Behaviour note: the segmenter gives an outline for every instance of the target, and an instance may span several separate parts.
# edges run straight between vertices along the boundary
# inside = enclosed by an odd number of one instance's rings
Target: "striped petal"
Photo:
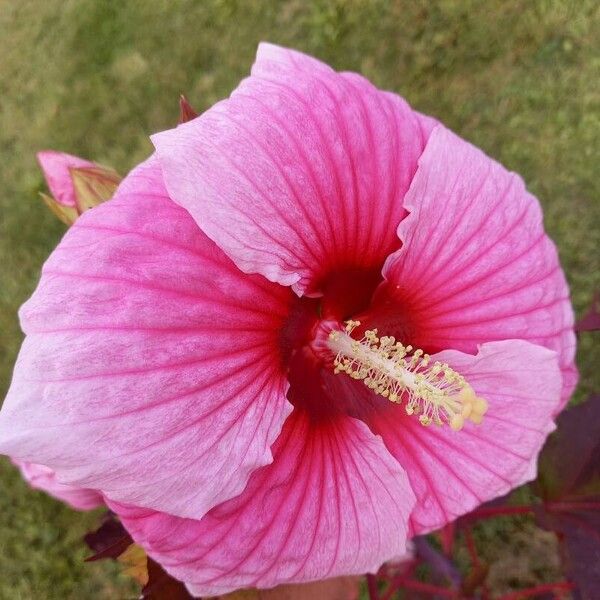
[[[111,504],[135,540],[172,575],[186,583],[191,592],[198,596],[211,596],[246,587],[266,588],[283,583],[296,583],[343,575],[377,571],[382,562],[405,554],[407,519],[415,500],[404,473],[379,440],[362,422],[346,417],[314,421],[307,412],[296,409],[288,419],[273,449],[274,463],[254,472],[245,491],[239,496],[215,508],[200,520],[180,519],[167,514]]]
[[[242,82],[228,99],[217,104],[196,119],[153,137],[171,198],[187,209],[205,233],[219,245],[245,273],[259,273],[301,293],[319,294],[326,279],[341,269],[380,269],[387,255],[400,246],[394,230],[406,213],[402,204],[434,121],[415,113],[400,97],[378,91],[366,79],[354,74],[338,74],[328,66],[306,55],[268,44],[260,44],[251,76]]]
[[[32,298],[21,309],[22,328],[27,335],[18,358],[14,378],[0,416],[0,451],[18,460],[46,464],[62,484],[98,490],[111,499],[167,511],[177,515],[198,518],[215,505],[242,492],[253,470],[272,461],[270,448],[291,408],[285,397],[288,384],[281,364],[278,333],[292,293],[257,276],[245,276],[198,228],[187,212],[168,200],[156,160],[150,159],[127,177],[114,200],[86,212],[69,231],[44,266],[41,281]]]

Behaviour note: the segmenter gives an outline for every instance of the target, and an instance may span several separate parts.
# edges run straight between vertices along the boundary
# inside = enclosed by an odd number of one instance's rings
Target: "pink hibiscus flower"
[[[125,178],[113,200],[81,216],[45,264],[38,289],[20,311],[25,338],[0,420],[0,451],[20,459],[39,462],[54,470],[61,483],[99,490],[139,544],[196,595],[214,595],[247,586],[264,587],[376,570],[382,562],[404,554],[407,536],[435,529],[535,476],[537,454],[575,383],[573,315],[555,247],[544,233],[539,205],[517,177],[430,118],[413,111],[399,96],[378,90],[357,74],[337,73],[316,59],[263,43],[250,75],[230,96],[194,120],[152,137],[157,152]]]

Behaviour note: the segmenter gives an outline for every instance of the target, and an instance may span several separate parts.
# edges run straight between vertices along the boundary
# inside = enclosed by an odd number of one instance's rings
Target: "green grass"
[[[41,264],[64,230],[36,197],[44,182],[33,158],[36,150],[51,147],[92,158],[125,171],[151,152],[147,135],[176,123],[178,94],[184,91],[199,110],[228,94],[249,69],[258,40],[268,40],[310,52],[341,69],[360,71],[379,86],[402,93],[418,110],[430,113],[522,175],[544,206],[547,231],[557,242],[579,316],[600,284],[600,183],[597,169],[600,146],[600,8],[594,0],[485,0],[324,1],[146,0],[120,2],[93,0],[26,0],[0,3],[0,179],[3,188],[0,197],[0,394],[4,395],[21,338],[15,311],[35,287]],[[0,463],[0,599],[125,598],[127,587],[111,565],[83,565],[80,537],[95,517],[73,513],[39,493],[29,491],[5,460]],[[578,360],[583,377],[578,398],[599,387],[600,350],[589,335],[582,337]]]

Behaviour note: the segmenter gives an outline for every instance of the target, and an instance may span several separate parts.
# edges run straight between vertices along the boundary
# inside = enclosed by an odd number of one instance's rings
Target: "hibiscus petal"
[[[76,207],[76,201],[74,187],[69,168],[90,167],[95,164],[79,157],[68,154],[54,151],[42,151],[37,154],[38,161],[41,167],[53,197],[61,204]]]
[[[481,503],[502,495],[522,484],[535,478],[538,454],[547,436],[554,428],[552,416],[560,401],[561,376],[556,355],[552,350],[523,341],[513,340],[482,344],[476,356],[453,350],[443,351],[431,358],[447,363],[466,378],[477,394],[488,401],[489,409],[480,426],[468,421],[460,432],[454,431],[448,427],[423,427],[415,416],[408,416],[403,407],[390,406],[385,410],[378,410],[369,419],[372,429],[381,435],[387,447],[407,472],[417,499],[411,522],[415,534],[431,531],[470,511]]]
[[[135,541],[139,543],[175,577],[187,583],[191,592],[200,596],[221,594],[242,587],[270,587],[281,583],[310,581],[335,576],[376,571],[384,561],[403,554],[406,549],[407,519],[414,504],[414,497],[404,472],[375,435],[360,421],[346,417],[328,420],[311,420],[307,412],[295,410],[286,422],[280,436],[273,447],[274,463],[254,472],[245,491],[239,496],[213,509],[200,521],[179,518],[152,511],[112,504]]]
[[[288,386],[279,356],[278,333],[293,293],[258,276],[245,276],[198,228],[188,213],[167,199],[157,163],[152,159],[133,172],[119,189],[115,200],[89,211],[77,221],[45,264],[38,289],[21,310],[22,327],[27,335],[15,369],[14,379],[0,417],[0,451],[19,459],[41,463],[56,471],[60,483],[100,490],[109,498],[199,519],[213,506],[241,492],[253,470],[272,461],[270,448],[291,408],[285,397]]]
[[[437,126],[432,133],[404,203],[410,214],[398,227],[398,235],[403,243],[402,248],[388,258],[383,275],[392,284],[383,295],[396,307],[396,314],[407,314],[416,325],[412,328],[410,343],[436,351],[448,347],[474,353],[478,344],[488,341],[519,338],[543,345],[558,352],[564,378],[563,403],[567,401],[578,378],[574,364],[575,340],[573,329],[573,316],[568,287],[554,245],[544,232],[539,202],[527,192],[521,179],[445,128]],[[389,334],[391,324],[377,324]]]
[[[87,489],[81,489],[59,483],[56,478],[56,474],[49,468],[38,464],[26,462],[13,461],[15,465],[19,468],[23,477],[28,483],[32,487],[43,491],[57,499],[62,501],[77,510],[90,510],[98,507],[104,504],[102,496],[95,491]]]
[[[188,210],[206,234],[218,244],[244,272],[260,274],[284,285],[293,285],[297,293],[317,293],[324,277],[338,268],[381,266],[387,255],[399,246],[394,229],[406,213],[401,203],[417,167],[417,162],[434,122],[414,112],[400,97],[379,91],[360,75],[335,73],[330,67],[306,55],[268,44],[260,44],[251,76],[242,82],[228,99],[217,104],[196,119],[153,137],[171,197]]]

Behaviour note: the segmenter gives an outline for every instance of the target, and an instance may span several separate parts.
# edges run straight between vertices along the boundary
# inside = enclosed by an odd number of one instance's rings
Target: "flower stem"
[[[473,534],[472,528],[469,525],[464,532],[466,546],[474,569],[479,571],[482,567],[482,562],[479,555]],[[484,578],[480,584],[481,586],[481,596],[482,600],[488,600],[490,596],[489,590]]]
[[[471,528],[467,528],[465,531],[465,539],[468,551],[472,562],[475,567],[479,567],[480,563],[479,557],[473,536]]]
[[[376,575],[371,574],[366,575],[367,582],[367,586],[370,600],[379,600],[379,594]]]
[[[440,540],[444,554],[448,557],[450,557],[452,553],[454,544],[455,528],[455,522],[451,522],[443,527],[439,532]]]
[[[449,598],[455,598],[457,593],[453,590],[434,585],[421,582],[416,580],[400,578],[394,582],[396,584],[395,589],[407,589],[421,592],[427,594]]]
[[[574,503],[566,502],[547,502],[545,506],[548,510],[553,511],[559,511],[582,510],[600,510],[600,502],[578,502]]]
[[[510,593],[500,597],[498,600],[520,600],[537,596],[547,592],[558,591],[568,591],[574,588],[574,584],[566,581],[547,584],[542,584],[529,588]]]

